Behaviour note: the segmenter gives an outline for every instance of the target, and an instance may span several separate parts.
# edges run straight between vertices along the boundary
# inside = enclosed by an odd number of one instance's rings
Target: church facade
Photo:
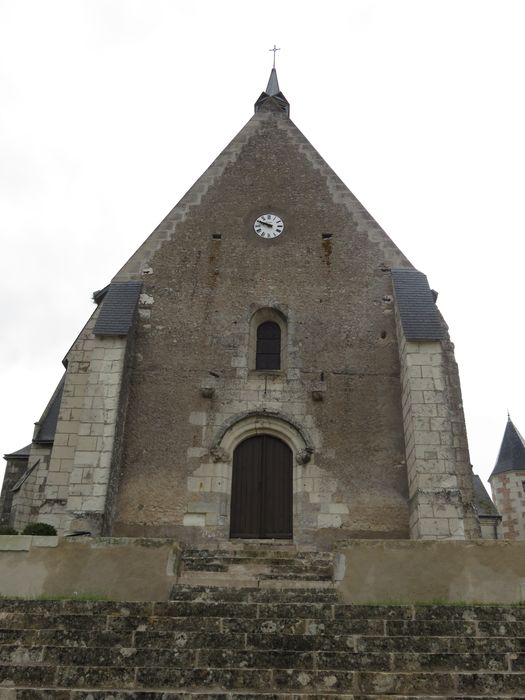
[[[233,538],[292,539],[299,543],[321,544],[352,538],[470,539],[480,537],[458,374],[452,344],[425,275],[413,266],[294,125],[273,69],[266,91],[257,100],[253,117],[103,290],[94,293],[95,311],[65,357],[66,372],[36,428],[32,444],[10,455],[0,506],[1,519],[17,528],[36,520],[53,524],[61,534],[82,532],[118,536],[175,537],[186,543]]]

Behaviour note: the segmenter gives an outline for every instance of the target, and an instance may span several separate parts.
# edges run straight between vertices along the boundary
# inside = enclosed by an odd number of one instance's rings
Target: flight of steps
[[[342,605],[334,588],[242,588],[175,585],[171,601],[142,603],[0,600],[0,700],[153,700],[196,699],[245,700],[260,698],[283,700],[339,697],[358,700],[444,698],[525,698],[525,606],[478,606]]]
[[[232,587],[257,587],[280,588],[309,587],[320,588],[333,586],[333,553],[292,544],[285,540],[245,540],[218,543],[213,546],[197,546],[183,550],[181,560],[178,582],[193,585],[225,586]]]

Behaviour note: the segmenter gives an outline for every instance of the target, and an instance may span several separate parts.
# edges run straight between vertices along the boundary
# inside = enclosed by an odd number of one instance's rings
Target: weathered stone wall
[[[174,536],[186,541],[228,537],[233,453],[242,440],[262,432],[281,438],[293,449],[294,537],[299,542],[329,543],[340,538],[468,538],[480,535],[471,504],[472,485],[458,377],[451,343],[408,343],[396,325],[390,269],[410,264],[291,122],[283,114],[258,112],[117,275],[116,280],[142,279],[143,288],[132,338],[94,336],[95,312],[67,354],[67,374],[51,458],[32,474],[16,499],[19,523],[35,513],[62,533],[69,530],[136,536]],[[280,371],[255,370],[256,324],[265,318],[279,322],[283,342]],[[284,234],[273,240],[260,239],[253,231],[253,221],[264,212],[277,213],[285,222]]]
[[[42,521],[39,515],[41,507],[46,506],[46,496],[45,489],[50,461],[51,445],[41,445],[33,443],[27,465],[26,477],[20,487],[13,493],[11,523],[17,530],[22,531],[28,523]]]
[[[92,333],[98,313],[97,309],[69,351],[67,357],[67,369],[63,394],[45,487],[44,499],[39,511],[39,519],[55,526],[59,533],[70,530],[86,530],[94,534],[100,533],[106,500],[106,492],[109,481],[126,344],[126,337],[97,337]]]
[[[289,443],[295,453],[295,535],[308,541],[317,537],[408,537],[408,502],[397,344],[389,267],[409,264],[288,119],[281,115],[258,113],[115,279],[144,279],[135,350],[121,476],[115,511],[113,534],[194,537],[228,536],[231,462],[235,441],[228,438],[236,423],[255,415],[273,423],[269,429]],[[282,371],[269,373],[254,371],[251,317],[262,309],[275,309],[286,322],[286,342]],[[285,222],[285,232],[273,241],[258,239],[253,230],[254,218],[266,211],[276,212]],[[312,449],[309,462],[299,453],[309,445]]]
[[[28,459],[26,458],[21,459],[15,458],[6,460],[6,465],[4,478],[0,495],[0,525],[12,526],[14,515],[12,512],[12,505],[13,497],[12,488],[24,473],[27,469]]]
[[[403,390],[403,413],[410,500],[410,536],[416,539],[428,539],[445,538],[462,539],[480,536],[479,525],[473,509],[473,486],[457,367],[453,357],[453,348],[449,340],[426,342],[406,341],[399,318],[397,326],[401,360],[401,375]]]
[[[504,539],[515,540],[525,540],[525,470],[516,470],[493,475],[490,480],[493,498],[499,512],[502,516],[501,531]]]

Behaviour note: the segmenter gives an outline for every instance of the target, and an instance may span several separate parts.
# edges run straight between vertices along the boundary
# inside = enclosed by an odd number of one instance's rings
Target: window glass
[[[256,361],[256,370],[271,370],[280,369],[281,333],[279,325],[274,322],[269,321],[258,325],[257,332]]]

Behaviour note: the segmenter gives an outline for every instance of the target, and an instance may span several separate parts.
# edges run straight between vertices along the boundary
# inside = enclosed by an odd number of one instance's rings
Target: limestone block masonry
[[[525,470],[512,470],[491,476],[490,482],[494,501],[499,512],[502,516],[501,530],[504,539],[515,540],[525,540]]]
[[[45,487],[45,499],[40,508],[40,520],[54,525],[60,533],[70,530],[85,530],[98,535],[101,530],[109,481],[127,341],[127,337],[99,337],[92,334],[98,313],[98,308],[73,345],[67,356],[67,369],[63,395]]]
[[[32,443],[27,469],[20,487],[13,493],[11,523],[13,527],[20,531],[30,522],[41,520],[39,516],[40,510],[46,503],[45,489],[50,461],[51,447],[47,445],[40,445]]]
[[[402,326],[398,317],[397,327],[401,367],[402,397],[410,507],[410,537],[417,539],[463,539],[481,536],[472,503],[473,497],[472,478],[457,367],[453,357],[453,349],[449,340],[425,342],[406,341]]]

